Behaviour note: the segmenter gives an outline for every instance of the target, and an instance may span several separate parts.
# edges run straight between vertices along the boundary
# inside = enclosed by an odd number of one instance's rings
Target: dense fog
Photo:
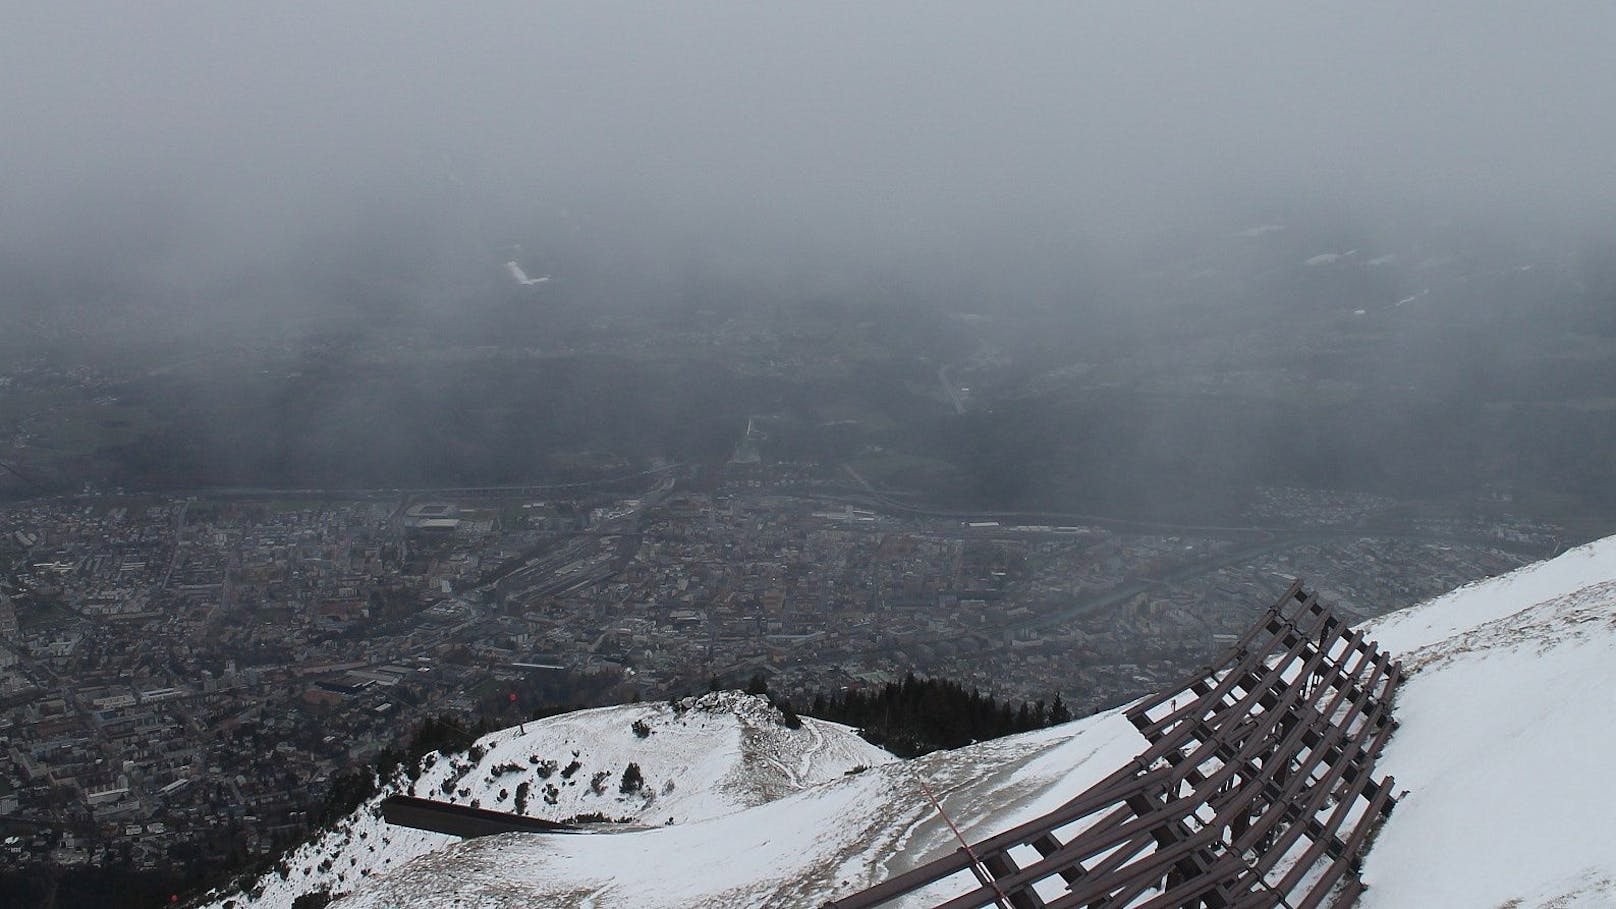
[[[680,5],[548,4],[291,4],[244,8],[175,3],[13,4],[0,51],[8,114],[0,128],[5,254],[26,264],[73,269],[77,281],[117,295],[145,292],[217,307],[254,294],[242,285],[310,280],[347,255],[406,268],[441,286],[471,279],[510,242],[555,268],[577,259],[654,299],[705,271],[803,287],[889,280],[928,293],[1057,303],[1095,267],[1178,229],[1215,230],[1303,206],[1327,213],[1342,233],[1419,228],[1439,219],[1474,218],[1515,241],[1544,226],[1581,228],[1610,213],[1616,178],[1607,156],[1616,71],[1607,47],[1616,13],[1601,6],[1487,9],[1453,3],[1309,9],[1274,2],[1231,9],[1052,4]]]
[[[546,475],[535,459],[559,445],[640,459],[723,453],[749,413],[783,414],[775,456],[838,459],[875,445],[942,459],[957,472],[934,485],[964,500],[1132,509],[1235,496],[1252,481],[1474,495],[1537,485],[1553,500],[1608,496],[1609,467],[1586,453],[1614,439],[1609,406],[1582,401],[1610,379],[1616,172],[1610,165],[1616,11],[1600,5],[1482,8],[1464,3],[1198,6],[1121,4],[484,4],[10,3],[0,35],[0,317],[7,325],[0,348],[14,363],[91,364],[121,403],[140,402],[121,432],[53,459],[13,448],[8,460],[41,489],[81,483],[500,482]],[[635,350],[738,320],[820,345],[875,346],[889,358],[829,379],[714,339],[703,359],[680,347],[663,362],[464,361],[418,356],[426,348],[621,355],[626,331]],[[978,387],[972,406],[847,438],[816,430],[816,405],[857,391],[867,407],[914,417],[913,391],[947,363]],[[24,396],[1,416],[25,436],[39,409]]]

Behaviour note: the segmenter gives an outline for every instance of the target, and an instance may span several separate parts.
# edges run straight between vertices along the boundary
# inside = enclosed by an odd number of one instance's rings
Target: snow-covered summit
[[[929,786],[968,840],[979,840],[1051,810],[1132,759],[1146,743],[1118,709],[1050,729],[903,762],[879,760],[850,730],[809,721],[796,739],[768,720],[768,705],[727,693],[709,715],[686,709],[683,719],[665,705],[589,711],[490,736],[489,756],[468,773],[470,794],[493,792],[489,771],[509,755],[530,754],[536,736],[564,756],[575,749],[602,768],[638,759],[652,788],[668,771],[651,759],[629,758],[640,739],[628,727],[642,710],[669,744],[690,731],[690,743],[670,747],[668,761],[690,777],[635,816],[648,826],[674,815],[676,824],[578,836],[511,834],[463,842],[384,827],[362,808],[339,851],[303,855],[355,858],[354,836],[431,837],[364,875],[307,875],[294,871],[265,904],[284,905],[313,885],[350,894],[339,907],[456,906],[816,907],[959,848],[956,839],[925,794]],[[1616,906],[1616,842],[1607,822],[1616,802],[1600,785],[1616,731],[1616,537],[1387,616],[1369,634],[1404,659],[1412,674],[1399,690],[1395,712],[1400,724],[1376,770],[1394,776],[1402,796],[1365,860],[1363,906],[1374,908],[1447,906],[1571,907]],[[590,801],[573,786],[558,799],[556,818]],[[706,764],[710,743],[721,740],[738,758]],[[436,785],[443,768],[431,768],[418,786]],[[747,746],[747,728],[772,745]],[[903,905],[929,905],[924,890]],[[696,793],[697,779],[713,781],[711,792]]]
[[[300,895],[316,892],[339,894],[357,890],[408,861],[458,844],[459,838],[387,825],[381,818],[380,803],[388,795],[405,794],[553,820],[606,818],[601,830],[677,825],[731,814],[844,775],[849,770],[897,760],[845,726],[807,718],[794,730],[765,699],[729,690],[680,701],[617,706],[580,711],[531,722],[482,736],[466,753],[445,757],[428,753],[415,780],[396,779],[328,833],[288,854],[280,868],[263,876],[246,892],[220,896],[208,905],[220,908],[287,907]],[[624,787],[624,773],[632,761],[639,769],[641,782]]]

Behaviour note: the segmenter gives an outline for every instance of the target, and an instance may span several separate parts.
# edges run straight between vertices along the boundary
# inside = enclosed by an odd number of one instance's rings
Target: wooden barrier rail
[[[1401,666],[1337,617],[1297,582],[1215,663],[1182,686],[1171,687],[1134,705],[1126,715],[1148,744],[1134,760],[1054,811],[829,904],[826,909],[876,909],[927,887],[952,888],[951,894],[925,903],[935,909],[1119,909],[1222,909],[1228,907],[1317,909],[1334,895],[1336,909],[1352,906],[1363,889],[1356,867],[1370,832],[1394,806],[1390,781],[1373,779],[1374,762],[1394,729],[1390,702],[1403,677]],[[1028,846],[1037,857],[1023,867],[1010,852]]]

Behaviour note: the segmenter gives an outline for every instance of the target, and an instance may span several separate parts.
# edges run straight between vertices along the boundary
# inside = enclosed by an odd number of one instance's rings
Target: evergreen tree
[[[1049,720],[1049,725],[1059,725],[1070,721],[1072,718],[1070,711],[1064,704],[1061,695],[1057,692],[1052,703]]]
[[[815,694],[809,714],[860,728],[862,737],[901,756],[913,756],[942,748],[952,748],[1070,720],[1070,713],[1058,696],[1048,708],[1043,703],[1001,704],[991,697],[948,680],[918,678],[911,672],[901,681],[867,691],[850,690],[836,695]]]
[[[802,722],[799,716],[793,709],[789,701],[781,698],[777,703],[777,707],[782,713],[784,725],[790,729],[800,729],[802,726]]]
[[[629,762],[622,774],[619,790],[625,794],[631,794],[640,791],[644,783],[642,772],[638,764],[634,762]]]

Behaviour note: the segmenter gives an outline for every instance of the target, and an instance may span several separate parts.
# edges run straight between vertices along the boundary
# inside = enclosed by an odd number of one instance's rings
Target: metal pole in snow
[[[994,902],[1003,909],[1012,909],[1008,898],[991,873],[976,855],[957,827],[943,808],[924,779],[917,777],[923,792],[956,837],[970,860],[973,872],[981,882],[991,887],[997,895]]]

